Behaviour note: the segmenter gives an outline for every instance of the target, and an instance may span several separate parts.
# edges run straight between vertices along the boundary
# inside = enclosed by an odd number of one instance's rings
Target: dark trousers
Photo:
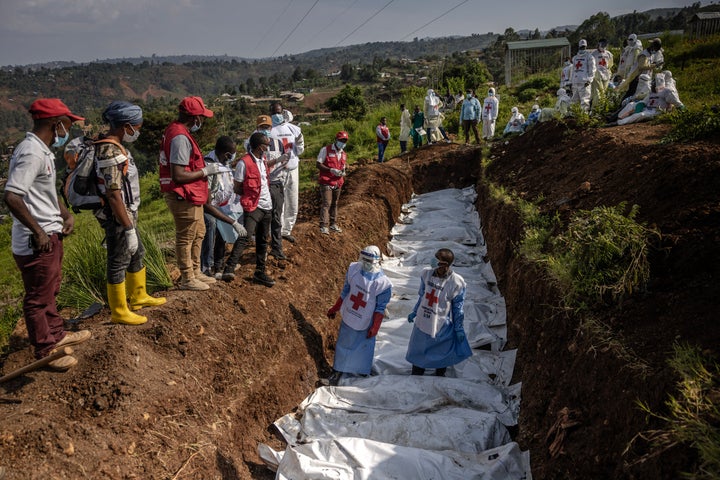
[[[201,255],[200,259],[201,265],[201,271],[204,272],[213,267],[214,261],[214,248],[216,241],[216,236],[220,236],[216,229],[216,225],[217,219],[209,214],[204,213],[204,221],[206,229],[206,233],[201,245]]]
[[[469,143],[469,137],[470,129],[472,129],[475,138],[475,142],[479,145],[479,134],[477,126],[479,122],[476,120],[463,120],[462,123],[465,139],[465,143]]]
[[[407,150],[407,141],[400,141],[400,146],[401,152],[399,153],[405,153]]]
[[[334,188],[328,185],[320,185],[321,202],[320,223],[320,227],[327,227],[330,225],[336,225],[338,208],[338,202],[341,191],[341,187]]]
[[[65,337],[63,321],[57,310],[56,297],[59,292],[61,283],[61,270],[63,254],[63,245],[59,234],[52,234],[50,238],[51,251],[47,252],[35,252],[31,255],[24,256],[14,255],[15,261],[20,271],[25,291],[23,302],[23,312],[30,342],[35,350],[35,357],[39,359],[48,355],[57,342]]]
[[[105,232],[107,251],[107,283],[112,284],[118,284],[125,281],[125,275],[126,271],[133,273],[140,271],[143,267],[143,260],[145,252],[145,248],[140,238],[139,232],[136,228],[136,234],[138,238],[138,248],[135,254],[131,255],[128,250],[127,238],[123,226],[115,220],[114,216],[110,215],[101,225]],[[134,226],[136,224],[136,218],[132,218]]]
[[[272,211],[257,208],[251,212],[244,212],[244,226],[247,231],[247,236],[238,238],[234,245],[223,272],[226,273],[234,273],[234,268],[238,264],[243,253],[248,244],[250,237],[255,236],[256,254],[256,272],[265,272],[266,255],[272,219]]]
[[[284,202],[284,186],[281,182],[276,184],[271,183],[269,188],[273,206],[272,211],[271,230],[271,251],[279,253],[283,253],[282,242],[282,217]]]
[[[226,252],[226,243],[219,231],[216,229],[215,233],[215,237],[213,251],[213,269],[214,273],[218,273],[222,270]]]

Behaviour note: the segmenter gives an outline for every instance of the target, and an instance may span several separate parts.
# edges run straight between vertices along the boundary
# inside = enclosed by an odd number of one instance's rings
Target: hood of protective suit
[[[427,92],[427,96],[425,97],[425,101],[426,105],[432,106],[436,106],[439,105],[440,100],[438,96],[435,93],[433,89],[428,89]]]
[[[380,268],[381,253],[378,247],[373,245],[369,245],[362,249],[359,256],[359,261],[361,264],[363,271],[370,273],[376,273],[380,271],[381,267]]]
[[[294,118],[292,113],[288,110],[283,109],[282,113],[286,123],[288,123],[292,122],[293,118]]]
[[[561,88],[557,90],[557,97],[566,95],[566,90],[563,88]]]

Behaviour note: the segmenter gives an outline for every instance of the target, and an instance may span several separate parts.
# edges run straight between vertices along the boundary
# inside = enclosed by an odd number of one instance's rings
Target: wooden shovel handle
[[[0,383],[4,382],[17,377],[23,374],[43,367],[55,360],[74,353],[72,347],[63,347],[47,356],[35,361],[0,378]]]

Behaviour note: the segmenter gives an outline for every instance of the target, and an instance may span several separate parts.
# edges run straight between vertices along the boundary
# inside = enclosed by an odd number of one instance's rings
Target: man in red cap
[[[216,282],[215,278],[206,275],[201,272],[200,256],[202,243],[205,233],[203,206],[208,200],[208,176],[220,173],[220,163],[205,163],[201,150],[191,133],[199,130],[205,118],[212,118],[213,112],[205,107],[202,97],[185,97],[179,105],[179,118],[170,124],[165,131],[159,158],[159,178],[161,190],[164,194],[165,200],[173,216],[176,229],[176,242],[175,247],[176,259],[181,276],[178,288],[186,290],[207,290],[211,284]]]
[[[57,196],[56,186],[55,155],[51,148],[60,148],[69,140],[71,123],[85,119],[71,113],[68,107],[58,99],[39,99],[30,106],[29,111],[33,119],[33,128],[15,150],[11,159],[4,199],[13,217],[12,236],[12,253],[21,274],[25,290],[23,309],[29,339],[34,348],[36,358],[40,359],[50,354],[56,347],[73,345],[85,341],[92,336],[88,329],[73,333],[64,331],[63,320],[57,311],[56,297],[60,290],[63,249],[62,237],[73,232],[74,218]],[[78,363],[73,356],[64,356],[50,363],[49,367],[63,372]]]
[[[347,131],[340,131],[336,134],[334,143],[321,148],[317,160],[317,167],[319,171],[318,181],[320,185],[321,199],[320,230],[321,234],[330,234],[330,230],[338,233],[343,230],[337,225],[338,202],[346,172],[347,156],[344,150],[349,137]]]

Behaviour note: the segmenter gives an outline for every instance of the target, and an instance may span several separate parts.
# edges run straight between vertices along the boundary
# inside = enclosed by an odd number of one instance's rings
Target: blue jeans
[[[206,233],[201,246],[201,254],[200,259],[201,267],[201,271],[205,272],[206,270],[210,270],[214,264],[214,250],[216,231],[216,219],[210,215],[204,213],[204,220],[206,229]]]
[[[386,144],[381,142],[378,142],[378,162],[381,163],[384,161],[384,153],[386,148]]]

